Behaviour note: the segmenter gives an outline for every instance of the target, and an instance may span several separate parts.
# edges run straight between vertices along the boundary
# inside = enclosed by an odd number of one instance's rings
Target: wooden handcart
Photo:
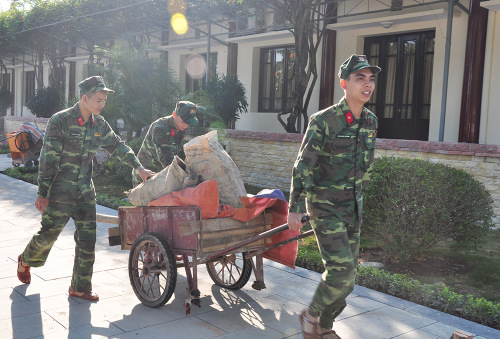
[[[256,280],[252,286],[256,290],[265,289],[262,254],[269,250],[311,235],[312,231],[305,232],[300,235],[270,246],[270,236],[288,229],[287,224],[272,229],[272,213],[264,213],[249,221],[244,222],[228,218],[220,218],[201,220],[201,210],[196,206],[184,207],[119,207],[117,218],[98,214],[98,221],[117,224],[119,225],[108,229],[110,246],[121,245],[122,250],[130,250],[128,266],[130,282],[136,295],[143,304],[153,308],[163,306],[171,297],[174,292],[177,279],[177,268],[184,267],[188,284],[187,291],[189,295],[186,301],[187,314],[191,305],[200,306],[200,293],[197,282],[197,265],[205,264],[209,274],[215,284],[228,289],[241,289],[248,281],[253,270]]]

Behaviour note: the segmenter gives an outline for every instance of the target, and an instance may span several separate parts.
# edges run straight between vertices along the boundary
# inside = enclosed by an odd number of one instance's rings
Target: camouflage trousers
[[[32,267],[40,267],[44,265],[53,245],[70,218],[72,218],[75,224],[74,241],[75,239],[75,255],[71,287],[74,291],[83,292],[88,292],[92,291],[92,287],[91,282],[95,257],[96,229],[96,204],[95,200],[85,203],[81,197],[79,202],[75,205],[58,202],[49,201],[48,207],[42,217],[40,229],[31,239],[22,255],[22,260]]]
[[[346,298],[353,291],[354,287],[357,264],[359,253],[360,230],[361,222],[356,220],[352,226],[335,217],[329,217],[327,218],[313,218],[310,222],[315,233],[319,249],[322,257],[325,270],[322,276],[322,280],[318,286],[311,303],[309,306],[309,313],[315,317],[320,317],[319,321],[320,327],[329,329],[332,328],[334,320],[343,310],[346,306]]]

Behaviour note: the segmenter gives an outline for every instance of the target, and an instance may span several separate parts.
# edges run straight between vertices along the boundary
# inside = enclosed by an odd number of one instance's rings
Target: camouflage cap
[[[345,80],[349,75],[358,71],[365,68],[370,68],[374,75],[381,71],[381,68],[377,66],[371,66],[368,61],[365,55],[351,55],[340,67],[338,75],[340,78]]]
[[[104,91],[108,93],[115,93],[115,91],[110,89],[105,86],[103,78],[100,76],[93,76],[86,79],[79,83],[80,96],[81,95],[91,92],[100,91]]]
[[[192,127],[194,127],[198,125],[198,120],[196,117],[196,113],[197,107],[194,103],[187,101],[179,101],[176,105],[175,111],[178,116],[180,116],[185,123]]]

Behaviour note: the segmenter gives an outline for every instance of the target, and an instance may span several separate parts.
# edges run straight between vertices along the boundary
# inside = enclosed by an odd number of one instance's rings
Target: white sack
[[[215,130],[203,135],[194,138],[184,145],[184,152],[186,156],[186,163],[188,168],[204,181],[209,180],[217,180],[219,191],[219,199],[221,204],[229,205],[236,208],[242,206],[239,197],[246,196],[246,192],[242,178],[236,165],[228,154],[218,142],[217,131]]]
[[[186,166],[182,160],[176,156],[175,156],[172,164],[166,167],[160,172],[155,175],[128,192],[128,197],[131,204],[138,206],[147,206],[150,201],[154,200],[174,191],[182,190],[185,186],[185,182],[190,177],[186,170]]]

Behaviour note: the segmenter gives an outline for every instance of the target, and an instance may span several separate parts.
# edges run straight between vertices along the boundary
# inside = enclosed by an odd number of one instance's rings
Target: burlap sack
[[[204,135],[200,136],[194,138],[184,145],[184,152],[186,156],[186,161],[187,167],[204,181],[209,180],[217,180],[219,191],[219,199],[221,204],[226,204],[236,208],[242,206],[239,196],[246,196],[246,191],[241,176],[237,167],[229,155],[218,142],[217,131],[214,130]]]
[[[174,191],[182,190],[189,181],[189,175],[186,169],[186,164],[179,158],[176,155],[172,163],[154,176],[150,178],[133,189],[127,192],[130,203],[137,206],[147,206],[150,201],[154,200]],[[196,186],[196,180],[194,180],[193,184],[188,184],[188,185]]]

